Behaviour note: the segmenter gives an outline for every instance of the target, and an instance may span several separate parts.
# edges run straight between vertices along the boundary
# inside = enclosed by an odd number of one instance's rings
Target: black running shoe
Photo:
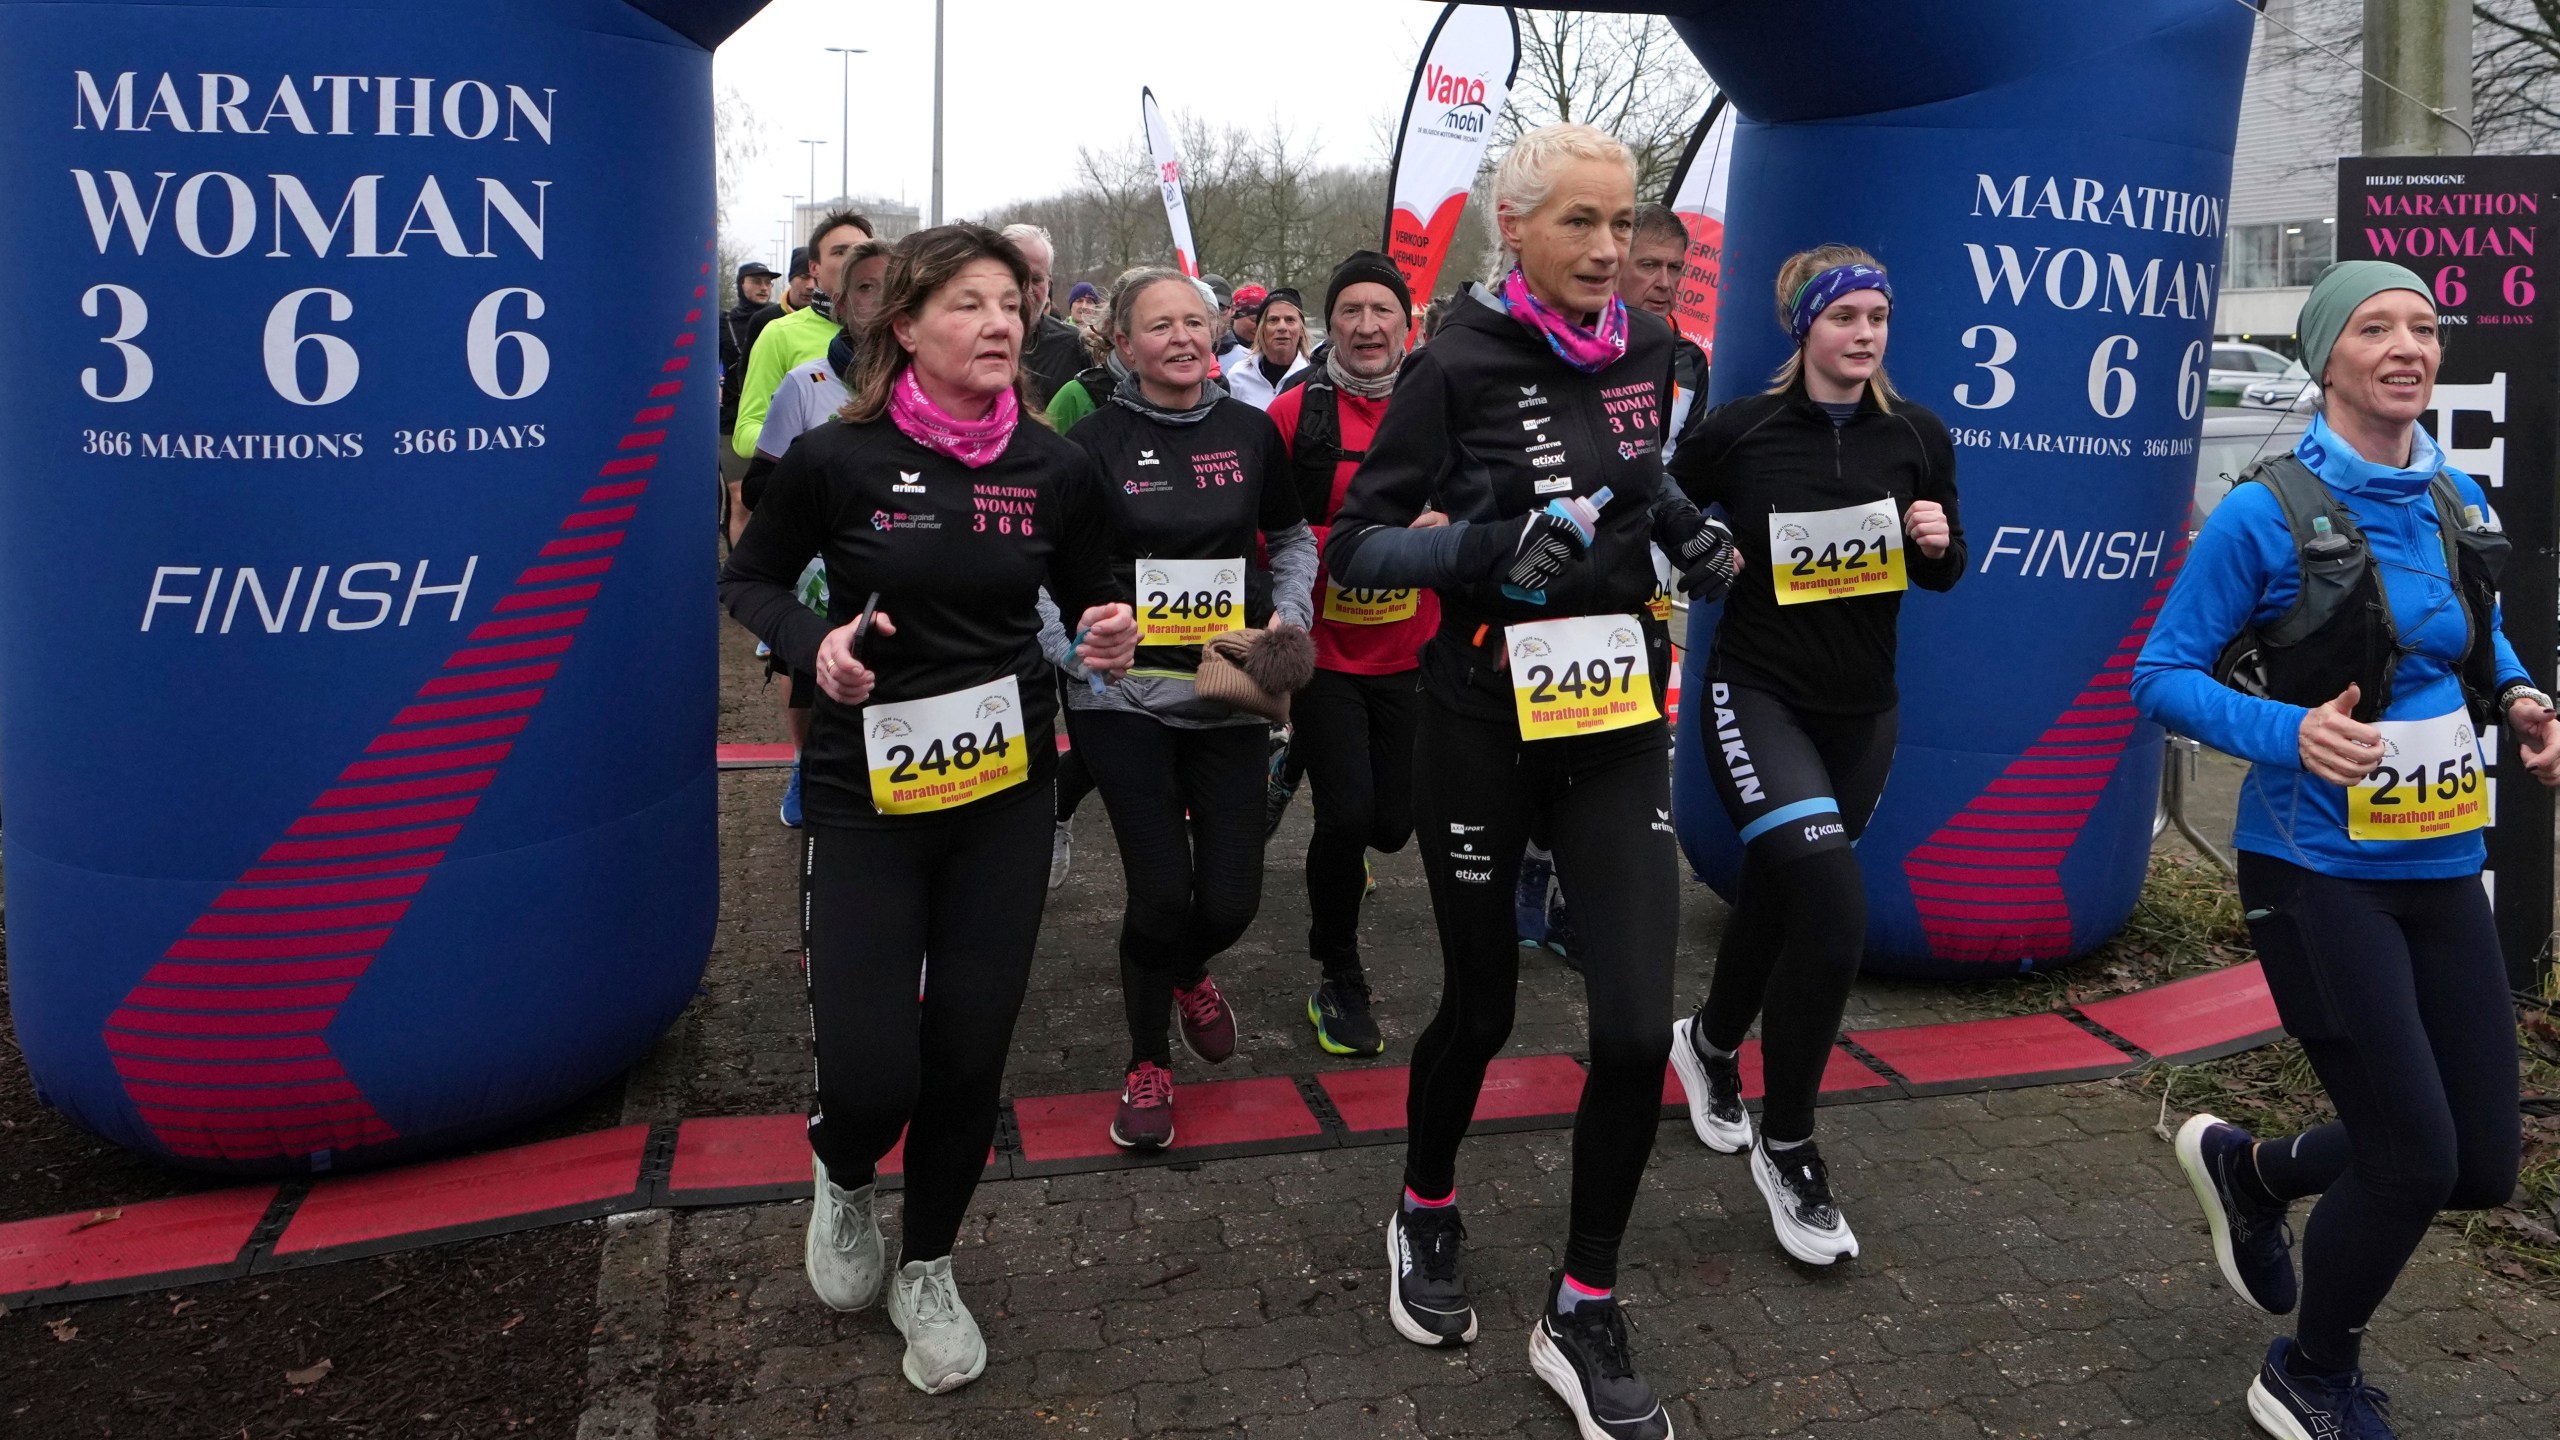
[[[1477,1320],[1460,1275],[1460,1244],[1466,1233],[1455,1205],[1409,1211],[1400,1204],[1387,1226],[1391,1318],[1400,1335],[1420,1345],[1442,1347],[1473,1342],[1478,1332]]]
[[[1717,1056],[1705,1053],[1701,1020],[1693,1015],[1676,1023],[1671,1059],[1685,1094],[1694,1129],[1704,1145],[1723,1154],[1737,1153],[1753,1145],[1753,1130],[1742,1100],[1742,1082],[1737,1055]]]
[[[1549,1300],[1530,1337],[1529,1352],[1533,1370],[1573,1411],[1582,1440],[1670,1440],[1674,1433],[1671,1419],[1649,1385],[1633,1373],[1625,1318],[1614,1299],[1585,1302],[1566,1314],[1555,1313],[1551,1294],[1561,1275],[1551,1272]]]
[[[1858,1243],[1828,1190],[1827,1169],[1815,1145],[1810,1142],[1775,1153],[1768,1148],[1765,1135],[1752,1151],[1752,1176],[1769,1209],[1777,1239],[1786,1252],[1806,1264],[1827,1265],[1859,1253]]]
[[[2298,1283],[2291,1255],[2291,1235],[2287,1221],[2288,1206],[2259,1199],[2263,1187],[2244,1184],[2238,1168],[2250,1165],[2254,1136],[2207,1113],[2191,1117],[2176,1135],[2175,1153],[2205,1214],[2219,1267],[2236,1294],[2259,1310],[2278,1315],[2290,1313],[2296,1304]]]
[[[2388,1393],[2365,1383],[2360,1369],[2336,1376],[2316,1377],[2295,1374],[2288,1361],[2297,1348],[2291,1336],[2273,1339],[2260,1372],[2247,1394],[2248,1413],[2261,1431],[2277,1440],[2395,1440],[2396,1434],[2389,1422]]]
[[[1381,1054],[1386,1045],[1371,1012],[1371,996],[1364,978],[1356,974],[1338,978],[1326,977],[1315,988],[1307,1005],[1307,1018],[1315,1028],[1320,1047],[1330,1054],[1369,1057]]]

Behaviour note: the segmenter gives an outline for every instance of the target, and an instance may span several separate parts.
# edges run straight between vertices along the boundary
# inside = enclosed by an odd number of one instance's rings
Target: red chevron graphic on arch
[[[397,1138],[329,1049],[324,1033],[465,826],[573,646],[655,467],[709,287],[697,282],[680,332],[614,454],[535,558],[440,669],[261,855],[174,941],[107,1019],[102,1039],[142,1121],[172,1155],[237,1162],[315,1156]]]
[[[2137,714],[2128,694],[2133,665],[2183,560],[2183,535],[2168,548],[2161,576],[2127,633],[2067,709],[1983,790],[1904,858],[1903,867],[1933,958],[1997,965],[2059,958],[2069,952],[2072,924],[2059,868],[2113,774],[2134,731]]]

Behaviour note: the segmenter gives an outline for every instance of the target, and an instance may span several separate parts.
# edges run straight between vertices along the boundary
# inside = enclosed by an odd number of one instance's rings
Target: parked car
[[[2253,410],[2215,406],[2206,410],[2197,451],[2197,469],[2192,495],[2189,529],[2192,534],[2255,461],[2289,451],[2308,427],[2309,412]]]
[[[2236,404],[2243,391],[2252,385],[2281,375],[2293,362],[2277,351],[2250,342],[2224,341],[2215,343],[2211,348],[2207,403],[2227,405]]]
[[[2317,408],[2321,388],[2299,361],[2293,361],[2275,379],[2258,381],[2243,390],[2239,404],[2245,408],[2308,411]]]

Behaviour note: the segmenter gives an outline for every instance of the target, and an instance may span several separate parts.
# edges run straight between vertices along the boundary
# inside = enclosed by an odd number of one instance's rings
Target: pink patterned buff
[[[1546,307],[1529,291],[1521,271],[1515,267],[1502,281],[1499,292],[1511,317],[1541,334],[1559,357],[1583,372],[1595,374],[1624,356],[1629,342],[1629,323],[1624,301],[1613,294],[1602,314],[1597,331],[1583,328]]]
[[[910,365],[894,385],[887,410],[896,427],[917,443],[975,470],[993,462],[1003,453],[1020,420],[1020,408],[1013,389],[1001,390],[986,417],[976,421],[960,420],[938,406],[923,392]]]

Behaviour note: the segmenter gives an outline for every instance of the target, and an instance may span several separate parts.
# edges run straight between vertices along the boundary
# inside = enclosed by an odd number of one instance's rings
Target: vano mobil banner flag
[[[1398,265],[1418,303],[1428,300],[1450,249],[1492,127],[1516,73],[1519,49],[1515,16],[1509,7],[1449,4],[1435,24],[1410,87],[1390,176],[1390,203],[1384,248]]]
[[[1151,89],[1142,87],[1142,123],[1168,216],[1179,269],[1195,278],[1202,273],[1182,191],[1180,159],[1174,141]]]
[[[1702,348],[1712,363],[1721,290],[1724,225],[1736,114],[1724,95],[1716,96],[1692,138],[1671,185],[1667,203],[1680,218],[1689,235],[1689,248],[1675,300],[1673,320],[1682,334]]]

